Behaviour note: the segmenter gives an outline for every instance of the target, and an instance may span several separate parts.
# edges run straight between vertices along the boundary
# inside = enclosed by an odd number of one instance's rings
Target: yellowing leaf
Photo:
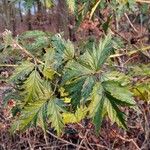
[[[78,107],[76,112],[75,113],[76,121],[79,122],[84,118],[87,112],[87,107],[79,106],[81,107]]]
[[[66,90],[62,87],[59,89],[60,95],[62,97],[64,97],[69,95],[69,93],[64,91]]]
[[[73,123],[77,122],[76,119],[75,115],[72,113],[63,113],[63,118],[64,124]]]
[[[70,103],[71,102],[71,98],[69,98],[65,97],[64,100],[65,103]]]
[[[78,107],[74,115],[74,113],[63,113],[63,119],[65,124],[71,123],[75,123],[80,122],[84,117],[85,119],[85,117],[87,113],[87,107],[79,106],[81,107]]]
[[[57,71],[52,70],[54,69],[48,68],[44,68],[43,73],[44,77],[51,80],[53,79],[56,72]]]

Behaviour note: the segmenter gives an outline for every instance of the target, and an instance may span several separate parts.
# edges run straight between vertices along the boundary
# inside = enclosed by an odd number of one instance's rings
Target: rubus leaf
[[[62,102],[61,100],[56,98],[53,98],[48,101],[47,110],[47,115],[49,119],[50,123],[51,121],[51,126],[55,128],[54,129],[58,132],[56,133],[60,136],[62,132],[64,125],[62,113],[65,112],[65,111],[62,106],[63,106]]]
[[[86,77],[83,77],[76,79],[68,84],[64,85],[64,88],[67,90],[65,91],[69,93],[69,97],[71,98],[71,102],[74,108],[78,108],[76,107],[81,104],[80,103],[82,96],[81,98],[81,93],[83,86],[84,83],[86,79]]]
[[[55,35],[52,39],[52,44],[55,50],[55,54],[57,61],[63,63],[63,61],[73,60],[72,59],[74,58],[75,52],[73,43],[69,40],[65,41],[61,36],[62,35],[59,34]]]
[[[27,104],[28,101],[33,101],[37,100],[40,96],[43,96],[44,92],[44,88],[43,83],[44,83],[40,76],[39,72],[35,69],[30,75],[24,83],[23,88],[24,86],[25,91],[24,89],[24,95],[26,96],[25,100]]]
[[[105,38],[100,41],[98,49],[96,54],[98,62],[97,63],[97,70],[99,70],[106,61],[109,56],[113,53],[115,49],[113,47],[112,43],[112,39],[111,34],[107,34],[109,35],[105,36]]]
[[[123,112],[120,111],[116,103],[111,99],[105,99],[105,108],[107,112],[108,116],[113,123],[115,123],[115,122],[120,126],[124,128],[127,128],[125,121],[125,117]]]
[[[103,85],[106,90],[107,91],[111,93],[111,94],[114,98],[118,99],[118,102],[120,99],[120,103],[132,106],[136,104],[133,98],[133,94],[128,90],[130,89],[127,89],[127,87],[121,85],[117,82],[111,81],[105,81],[107,82],[103,82]],[[116,101],[117,103],[117,100]]]
[[[83,119],[84,119],[87,113],[87,107],[81,106],[79,107],[77,107],[77,109],[75,113],[71,113],[69,112],[63,113],[63,119],[65,124],[71,123],[75,123],[79,122]]]
[[[87,77],[82,87],[81,94],[81,96],[83,100],[81,101],[85,102],[90,95],[92,91],[95,84],[95,81],[93,77],[92,76],[88,76],[90,77]]]
[[[73,61],[69,61],[65,67],[64,74],[62,80],[63,84],[64,83],[68,81],[70,81],[74,79],[79,78],[83,76],[87,76],[93,73],[93,71],[83,66],[76,61],[72,60]]]
[[[25,62],[21,62],[23,63],[17,67],[14,72],[10,79],[10,81],[15,82],[17,82],[19,80],[23,80],[27,78],[28,76],[33,70],[35,66],[33,63],[26,61]]]
[[[12,126],[12,131],[14,132],[16,130],[24,130],[32,126],[36,125],[37,122],[39,118],[39,114],[42,113],[45,113],[45,111],[43,112],[43,108],[45,107],[44,105],[46,104],[46,100],[38,100],[36,101],[31,103],[27,103],[29,104],[25,106],[21,113],[20,117],[19,118],[15,118],[17,119]]]
[[[15,119],[17,119],[17,120],[12,126],[12,131],[19,130],[24,130],[27,128],[39,125],[44,130],[46,130],[46,125],[47,121],[49,121],[51,122],[51,126],[56,130],[58,135],[59,135],[63,132],[62,131],[64,125],[62,115],[63,111],[64,112],[66,111],[61,107],[63,106],[59,99],[51,97],[49,100],[36,100],[35,102],[29,103],[24,108],[21,113],[20,117]]]
[[[97,134],[99,130],[100,129],[105,112],[104,109],[104,101],[105,99],[103,91],[103,87],[102,87],[100,82],[97,82],[94,87],[92,93],[91,98],[91,102],[88,108],[89,112],[89,116],[93,119],[94,126],[95,125],[96,130]]]
[[[22,94],[25,101],[25,105],[20,109],[22,109],[20,117],[17,117],[18,121],[14,124],[13,128],[17,130],[23,130],[29,127],[38,126],[42,127],[45,131],[49,122],[60,137],[64,127],[64,124],[80,122],[83,118],[87,117],[91,118],[95,126],[96,132],[98,133],[102,123],[104,117],[107,115],[114,124],[115,122],[122,127],[126,128],[126,124],[125,115],[122,110],[124,106],[134,106],[135,104],[132,94],[126,86],[129,81],[124,83],[121,81],[127,78],[122,74],[111,72],[111,74],[102,70],[103,66],[107,59],[114,50],[113,46],[113,42],[110,34],[103,39],[100,40],[99,46],[96,46],[94,43],[79,56],[75,56],[75,49],[73,43],[65,40],[61,38],[60,33],[52,38],[52,43],[53,48],[45,49],[46,53],[44,57],[44,64],[35,64],[28,62],[19,66],[16,70],[16,74],[13,79],[16,79],[13,81],[20,81],[24,90],[18,92]],[[67,108],[68,112],[63,108]],[[20,103],[24,104],[24,101]]]

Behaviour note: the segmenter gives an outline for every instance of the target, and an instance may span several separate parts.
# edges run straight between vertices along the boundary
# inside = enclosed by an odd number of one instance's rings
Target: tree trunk
[[[20,21],[23,22],[23,19],[21,7],[21,2],[17,3],[19,4],[19,9]]]
[[[56,19],[57,23],[56,22],[57,28],[57,32],[64,32],[64,36],[67,40],[69,38],[69,34],[68,19],[68,13],[67,6],[65,0],[58,0],[57,11],[57,15]]]
[[[37,20],[39,23],[42,22],[42,16],[43,18],[42,11],[42,2],[41,4],[40,0],[38,0],[36,1],[37,5]]]
[[[31,11],[32,10],[28,9],[27,21],[28,25],[28,30],[32,30],[31,15]]]
[[[16,36],[16,11],[15,6],[16,5],[12,4],[11,11],[11,20],[12,30],[13,36]]]

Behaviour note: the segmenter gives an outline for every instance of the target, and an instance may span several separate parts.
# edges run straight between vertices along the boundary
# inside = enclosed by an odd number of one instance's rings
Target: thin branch
[[[128,55],[129,56],[137,53],[138,52],[146,51],[150,49],[150,46],[145,47],[139,48],[141,50],[132,50],[129,52],[122,54],[116,54],[110,55],[110,58],[120,57],[121,56]]]
[[[150,1],[148,0],[136,0],[136,2],[141,3],[145,3],[150,4]]]
[[[0,64],[0,67],[17,67],[19,65],[13,64]]]
[[[130,20],[127,14],[125,12],[124,14],[128,21],[130,25],[136,33],[138,33],[137,29],[136,29]]]
[[[109,148],[103,145],[99,144],[89,143],[90,145],[100,147],[98,148],[103,148],[104,149],[109,150]]]
[[[55,138],[65,143],[69,144],[78,148],[81,148],[86,150],[86,148],[82,146],[75,144],[72,143],[68,141],[61,138],[60,138],[52,133],[48,131],[46,131],[46,132]]]
[[[139,146],[137,144],[133,139],[127,139],[118,134],[116,136],[122,140],[126,142],[132,142],[137,149],[137,150],[141,150]]]

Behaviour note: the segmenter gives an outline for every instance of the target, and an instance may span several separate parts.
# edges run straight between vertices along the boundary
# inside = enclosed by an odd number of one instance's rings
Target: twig
[[[81,148],[86,150],[86,148],[82,146],[75,144],[72,143],[68,141],[61,138],[60,138],[52,133],[48,131],[46,131],[46,132],[55,138],[65,143],[69,144],[78,148],[80,147]]]
[[[84,136],[84,138],[83,136],[79,146],[77,150],[81,150],[80,149],[83,143],[83,141],[85,145],[87,148],[85,149],[88,149],[88,147],[86,143],[84,141],[85,141],[87,135],[89,131],[87,130]]]
[[[96,144],[90,143],[90,145],[96,146],[100,148],[102,148],[108,150],[109,150],[109,148],[105,146],[100,144]]]
[[[150,1],[148,0],[136,0],[136,2],[143,3],[145,3],[150,4]]]
[[[133,29],[134,31],[138,33],[137,29],[136,29],[130,20],[127,14],[125,12],[124,14],[128,21],[130,25]]]
[[[112,32],[112,33],[116,34],[122,38],[122,39],[128,43],[129,43],[131,42],[122,35],[115,30],[111,28],[110,28]]]
[[[137,149],[137,150],[141,150],[137,144],[133,139],[127,139],[118,134],[115,135],[122,140],[126,141],[127,142],[132,142],[134,144]]]
[[[150,46],[145,47],[139,48],[141,50],[132,50],[129,52],[122,54],[116,54],[110,55],[110,58],[121,57],[119,56],[129,55],[129,56],[137,53],[138,52],[146,51],[150,49]]]
[[[0,67],[17,67],[19,65],[13,64],[0,64]]]
[[[127,64],[129,62],[138,56],[134,56],[128,59],[128,60],[123,63],[123,65]]]

